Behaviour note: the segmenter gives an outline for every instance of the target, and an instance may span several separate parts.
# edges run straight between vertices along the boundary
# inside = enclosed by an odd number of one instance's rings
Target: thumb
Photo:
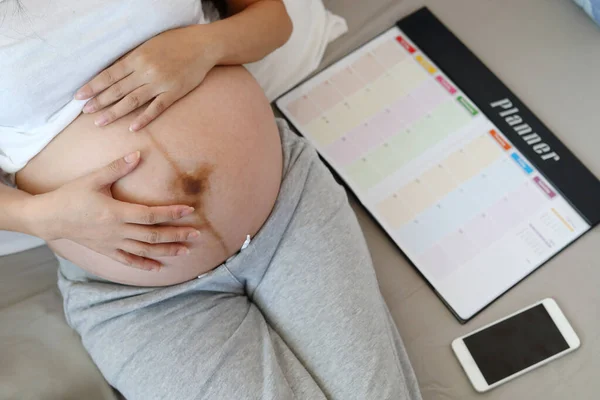
[[[100,188],[111,185],[131,172],[136,168],[139,163],[140,157],[140,152],[136,151],[125,156],[125,157],[115,160],[106,166],[98,170],[92,174],[92,182],[95,187]]]

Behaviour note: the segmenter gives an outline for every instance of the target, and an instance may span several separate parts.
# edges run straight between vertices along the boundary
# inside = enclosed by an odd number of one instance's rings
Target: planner
[[[600,182],[514,94],[427,9],[423,8],[402,20],[398,24],[279,98],[275,104],[295,128],[315,146],[322,157],[347,185],[460,321],[465,322],[594,226],[600,221]]]

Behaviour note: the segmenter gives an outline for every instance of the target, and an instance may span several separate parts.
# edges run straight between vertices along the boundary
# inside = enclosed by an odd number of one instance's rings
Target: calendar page
[[[526,122],[522,111],[510,96],[500,96],[487,103],[487,109],[507,122],[513,137],[506,136],[507,128],[491,121],[472,98],[406,32],[394,27],[279,99],[277,105],[284,115],[317,149],[459,318],[467,320],[588,230],[593,222],[586,218],[554,184],[519,148],[524,144],[531,147],[541,162],[559,163],[564,152],[546,141]]]

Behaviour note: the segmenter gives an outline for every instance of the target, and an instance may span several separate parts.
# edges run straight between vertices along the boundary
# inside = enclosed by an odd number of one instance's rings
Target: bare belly
[[[115,282],[141,286],[163,286],[187,281],[214,268],[239,250],[248,235],[254,235],[269,216],[278,194],[282,171],[282,155],[280,139],[271,109],[259,86],[243,67],[218,67],[213,70],[199,87],[173,105],[145,129],[137,133],[128,132],[128,127],[137,112],[102,128],[93,125],[94,115],[81,115],[58,136],[16,176],[18,187],[32,194],[42,194],[56,189],[68,182],[101,167],[131,151],[141,150],[142,161],[136,170],[113,186],[113,196],[119,200],[147,205],[187,204],[196,207],[196,212],[175,225],[196,226],[202,233],[200,238],[188,243],[191,255],[158,259],[166,265],[158,272],[148,272],[130,268],[68,240],[58,240],[48,244],[55,252],[93,274]]]

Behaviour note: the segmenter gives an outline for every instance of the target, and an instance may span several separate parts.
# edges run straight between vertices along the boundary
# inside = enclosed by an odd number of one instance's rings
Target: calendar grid
[[[527,160],[463,92],[399,28],[393,28],[280,99],[277,106],[311,142],[348,184],[387,232],[424,276],[460,315],[469,316],[484,306],[491,296],[498,295],[507,289],[508,282],[516,282],[587,230],[589,226],[558,192]]]

